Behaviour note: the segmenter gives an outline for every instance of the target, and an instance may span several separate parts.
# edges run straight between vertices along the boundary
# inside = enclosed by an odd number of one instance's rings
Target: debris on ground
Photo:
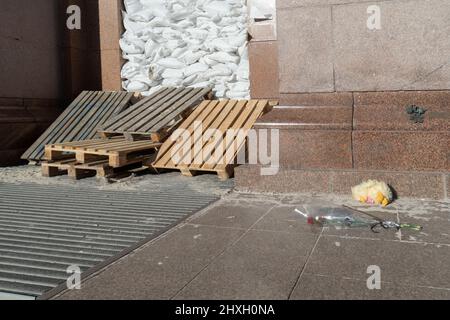
[[[381,206],[385,207],[393,201],[393,195],[392,191],[388,185],[384,182],[375,180],[368,180],[356,186],[352,187],[352,194],[354,199],[362,203],[383,205]]]
[[[311,225],[326,226],[330,225],[338,227],[359,228],[369,227],[374,233],[379,233],[380,228],[386,230],[393,229],[397,230],[406,229],[417,231],[421,231],[422,227],[416,224],[400,223],[388,220],[381,219],[374,215],[346,206],[337,207],[327,206],[322,206],[304,205],[303,210],[295,209],[295,211],[307,219],[307,223]]]

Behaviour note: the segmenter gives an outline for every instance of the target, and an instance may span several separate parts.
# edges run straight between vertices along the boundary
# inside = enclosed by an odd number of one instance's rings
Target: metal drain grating
[[[105,191],[92,188],[78,188],[67,186],[54,186],[33,184],[21,185],[0,183],[0,292],[37,297],[65,282],[68,276],[67,267],[75,265],[85,272],[133,248],[144,240],[149,240],[188,216],[200,210],[218,199],[217,195],[203,193],[188,188],[181,183],[153,191]]]

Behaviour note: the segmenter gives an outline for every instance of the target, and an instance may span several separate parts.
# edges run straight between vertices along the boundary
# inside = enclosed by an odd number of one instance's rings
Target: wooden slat
[[[184,167],[183,163],[196,163],[192,160],[199,155],[194,151],[200,151],[198,152],[201,156],[203,145],[202,141],[206,131],[210,128],[216,128],[212,125],[216,118],[228,105],[231,109],[237,101],[221,101],[215,106],[210,105],[210,108],[208,108],[208,113],[207,117],[203,120],[199,120],[202,124],[203,129],[202,135],[198,137],[194,136],[192,131],[189,132],[192,138],[187,142],[189,143],[188,147],[189,152],[183,155],[179,165],[180,167]],[[172,161],[169,161],[168,165],[170,166]],[[184,145],[181,149],[184,150]]]
[[[63,114],[56,119],[53,123],[29,149],[32,149],[31,154],[27,158],[39,160],[39,154],[41,153],[43,146],[49,142],[55,142],[55,137],[59,135],[60,130],[63,128],[67,121],[76,116],[80,109],[81,105],[88,104],[91,100],[95,98],[96,92],[85,92],[85,93],[80,100],[76,99],[76,103],[69,106]]]
[[[253,126],[256,121],[268,108],[269,104],[267,100],[234,101],[226,100],[218,104],[211,101],[204,101],[179,127],[188,131],[189,140],[179,142],[181,131],[171,136],[162,146],[152,166],[158,169],[179,169],[184,175],[191,176],[198,171],[216,172],[221,179],[226,179],[233,174],[234,161],[240,150],[244,147],[248,132]],[[227,140],[227,132],[231,129],[243,135],[232,136],[230,140]],[[202,126],[202,137],[194,137],[196,127]],[[177,164],[173,163],[172,157],[175,153],[182,160]],[[213,132],[207,129],[213,129],[219,132],[220,137],[215,137]],[[210,138],[218,138],[211,141]]]
[[[184,96],[191,96],[196,91],[186,92],[186,89],[177,89],[177,94],[173,96],[169,99],[164,99],[165,101],[158,106],[153,112],[139,119],[135,119],[138,120],[123,131],[130,132],[153,132],[149,131],[157,121],[164,118],[160,115],[167,115],[167,109],[174,107],[178,107],[181,105],[179,101],[183,101]]]
[[[120,92],[105,92],[83,91],[36,141],[22,156],[23,159],[36,160],[41,160],[44,155],[44,148],[46,144],[53,144],[66,141],[67,142],[94,137],[97,131],[97,127],[99,123],[103,123],[117,111],[126,109],[132,97],[132,93]]]
[[[120,127],[120,124],[127,122],[122,120],[126,118],[130,118],[138,116],[142,110],[141,110],[144,105],[151,105],[153,104],[165,95],[172,89],[166,88],[162,88],[155,93],[141,100],[129,108],[125,111],[105,123],[102,128],[104,130],[113,130],[117,127]]]
[[[153,119],[147,123],[143,122],[143,126],[141,127],[136,126],[138,130],[136,131],[155,132],[159,131],[162,127],[166,125],[162,120],[167,119],[173,119],[185,110],[193,105],[194,103],[199,102],[199,96],[205,89],[195,89],[192,91],[184,94],[178,101],[174,101],[166,104],[170,107],[163,111]],[[203,93],[200,97],[205,95]]]
[[[220,116],[216,121],[216,122],[211,125],[212,128],[217,128],[222,134],[222,139],[229,124],[231,122],[227,119],[233,119],[238,113],[241,108],[240,104],[236,106],[237,100],[235,104],[230,101],[224,109]],[[203,163],[204,159],[204,154],[210,154],[215,148],[215,144],[207,142],[212,138],[211,134],[206,134],[204,139],[205,141],[201,148],[202,152],[199,153],[195,158],[191,167],[193,169],[200,169]]]
[[[139,135],[149,136],[162,133],[168,127],[170,123],[177,119],[189,109],[199,104],[204,97],[212,92],[211,88],[163,88],[144,100],[129,108],[118,116],[105,123],[99,131],[106,135],[116,133],[139,137]]]
[[[196,122],[201,122],[206,117],[207,117],[210,109],[215,107],[220,101],[209,101],[195,110],[196,111],[198,110],[199,112],[194,112],[182,125],[179,129],[179,133],[182,129],[189,131],[189,139],[196,128],[195,126],[194,126]],[[163,147],[160,152],[164,152],[164,156],[157,158],[157,163],[163,166],[172,166],[175,164],[171,164],[172,160],[171,159],[173,154],[177,153],[186,143],[190,143],[191,139],[186,142],[182,144],[177,141],[181,137],[175,134],[170,137],[168,142],[164,143]],[[165,148],[165,144],[167,147]]]
[[[137,107],[133,106],[126,112],[124,114],[120,115],[120,119],[112,119],[109,123],[104,126],[104,131],[112,132],[119,131],[123,131],[124,128],[127,128],[146,115],[156,111],[160,105],[171,98],[183,90],[181,89],[166,88],[155,93],[147,103],[141,104]]]
[[[220,146],[222,151],[225,152],[227,148],[226,141],[225,142],[226,131],[230,129],[236,130],[236,129],[240,128],[239,118],[241,118],[242,114],[251,113],[253,106],[252,102],[244,101],[240,101],[234,109],[230,115],[230,116],[225,119],[224,123],[221,127],[220,130],[222,134],[222,139],[216,142],[216,144],[210,147],[214,153],[215,149]],[[204,164],[200,167],[206,170],[211,170],[214,168],[207,165],[208,161],[212,158],[212,154],[210,153],[207,158],[203,159]]]
[[[238,128],[243,131],[235,137],[232,142],[225,146],[225,153],[214,166],[211,164],[206,163],[203,167],[206,169],[223,169],[233,161],[245,143],[248,132],[253,126],[256,121],[262,114],[265,108],[267,107],[268,101],[261,101],[257,102],[256,106],[251,108],[252,109],[250,113],[246,113],[239,119],[239,123],[237,123],[235,128]],[[234,148],[229,148],[232,146]]]

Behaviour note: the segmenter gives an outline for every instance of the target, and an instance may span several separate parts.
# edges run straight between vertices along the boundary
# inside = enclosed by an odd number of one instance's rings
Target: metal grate
[[[53,186],[33,184],[21,185],[0,183],[0,292],[32,296],[37,297],[65,282],[68,276],[66,272],[69,266],[76,265],[84,272],[88,271],[109,259],[119,256],[133,248],[144,240],[149,240],[191,214],[200,210],[218,199],[217,195],[207,194],[188,188],[181,183],[149,191],[107,191],[91,188],[79,188],[68,186]]]

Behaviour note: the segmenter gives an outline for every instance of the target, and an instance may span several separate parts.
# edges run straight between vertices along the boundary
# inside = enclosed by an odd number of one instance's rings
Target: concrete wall
[[[280,78],[280,93],[312,92],[409,90],[450,90],[450,38],[448,37],[450,29],[450,2],[446,0],[398,0],[382,1],[350,0],[277,0]],[[381,30],[369,30],[367,23],[369,5],[378,5],[381,10]]]

